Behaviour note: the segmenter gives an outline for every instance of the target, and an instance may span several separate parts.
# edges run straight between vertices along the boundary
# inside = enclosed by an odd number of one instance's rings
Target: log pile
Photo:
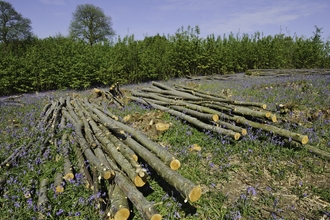
[[[46,134],[44,145],[51,143],[60,151],[60,156],[64,161],[62,169],[57,169],[53,178],[39,180],[39,190],[38,209],[42,214],[49,201],[46,192],[52,184],[55,189],[55,194],[61,194],[66,190],[63,182],[73,180],[78,173],[83,174],[83,181],[85,186],[93,190],[95,194],[101,189],[100,184],[101,180],[106,182],[106,192],[108,196],[102,203],[109,219],[128,219],[130,215],[130,210],[127,199],[129,199],[144,219],[163,219],[151,202],[146,199],[139,189],[148,182],[148,174],[141,164],[141,160],[147,163],[165,181],[176,189],[187,202],[196,202],[201,196],[201,187],[180,175],[177,171],[180,167],[180,161],[164,147],[149,139],[144,133],[121,122],[108,109],[106,110],[91,99],[91,97],[81,98],[77,96],[54,100],[43,108],[39,123],[37,127]],[[7,166],[14,158],[19,156],[20,149],[1,164],[1,166]],[[114,99],[114,94],[98,90],[105,100]],[[74,168],[70,159],[73,155],[79,166]],[[85,165],[87,160],[89,167]]]
[[[20,98],[24,95],[12,95],[14,96],[4,97],[0,97],[0,106],[10,105],[19,106],[23,106],[23,105],[20,100],[19,98]]]
[[[172,87],[157,82],[153,82],[151,87],[146,88],[142,88],[142,91],[132,91],[131,100],[138,102],[169,113],[182,119],[201,129],[210,130],[229,137],[235,140],[239,140],[243,136],[247,135],[247,128],[251,127],[255,129],[260,129],[275,134],[280,137],[285,141],[305,145],[308,143],[308,136],[290,131],[282,128],[278,126],[277,117],[273,112],[266,110],[268,106],[264,103],[237,101],[233,100],[222,94],[209,94],[180,84],[176,84]]]

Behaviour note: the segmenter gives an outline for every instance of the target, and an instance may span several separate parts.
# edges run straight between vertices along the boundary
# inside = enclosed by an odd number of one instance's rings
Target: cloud
[[[238,7],[229,7],[226,12],[220,13],[207,22],[200,26],[205,26],[207,32],[214,33],[221,31],[223,33],[235,32],[239,31],[242,33],[252,32],[259,30],[268,25],[275,25],[279,27],[299,18],[313,14],[323,10],[327,7],[326,3],[321,3],[317,1],[303,1],[299,0],[287,1],[283,0],[275,1],[264,1],[254,0],[253,3],[247,4],[240,0],[236,1],[236,5],[241,5]]]

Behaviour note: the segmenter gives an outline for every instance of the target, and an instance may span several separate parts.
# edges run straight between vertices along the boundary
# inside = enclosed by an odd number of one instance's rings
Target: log
[[[62,142],[63,150],[62,154],[64,159],[64,176],[63,178],[67,181],[69,181],[73,179],[74,178],[74,174],[72,172],[72,168],[71,163],[69,157],[69,153],[70,153],[68,145],[69,145],[68,140],[68,134],[66,131],[62,136]],[[63,116],[62,118],[64,118]]]
[[[200,97],[197,97],[188,93],[186,93],[176,90],[158,90],[150,88],[143,88],[142,91],[145,91],[156,94],[159,93],[167,96],[169,95],[173,97],[176,97],[176,99],[193,100],[197,101],[201,101],[204,99]]]
[[[276,115],[272,114],[271,112],[265,111],[257,111],[244,107],[226,104],[217,102],[211,103],[204,102],[200,105],[218,110],[222,110],[227,111],[231,113],[235,113],[243,116],[247,116],[256,117],[269,120],[273,122],[276,122],[277,120]]]
[[[266,107],[268,106],[264,103],[256,102],[238,101],[230,99],[229,99],[225,96],[217,94],[205,92],[196,89],[192,89],[188,87],[178,84],[173,85],[176,87],[182,88],[178,90],[181,91],[185,91],[197,96],[205,98],[205,100],[222,102],[227,103],[233,104],[234,105],[245,106],[258,107],[264,109],[268,108]]]
[[[43,211],[45,208],[49,200],[48,201],[47,194],[47,190],[48,180],[46,179],[42,179],[40,183],[39,191],[38,196],[37,207],[39,211]]]
[[[146,184],[146,180],[145,178],[143,179],[139,176],[138,176],[133,167],[126,159],[116,148],[112,142],[108,139],[106,137],[103,133],[101,129],[99,129],[94,121],[89,121],[90,124],[96,137],[102,144],[103,149],[116,161],[121,168],[134,183],[136,186],[141,187]],[[114,167],[111,168],[114,169]]]
[[[98,116],[100,120],[105,126],[111,130],[118,130],[118,127],[131,134],[141,143],[146,147],[153,152],[159,157],[168,165],[173,169],[178,169],[180,166],[180,162],[171,154],[164,148],[158,144],[152,141],[142,132],[136,129],[122,123],[109,118],[103,113],[97,109],[91,107],[93,106],[85,99],[85,105]]]
[[[100,173],[104,179],[111,179],[113,178],[115,174],[113,170],[105,168],[102,164],[101,162],[94,154],[91,150],[87,142],[84,137],[83,132],[82,134],[83,127],[83,123],[80,121],[75,121],[71,115],[75,115],[74,111],[70,111],[70,114],[65,110],[63,108],[62,113],[64,117],[65,117],[74,125],[75,129],[77,135],[76,136],[77,141],[86,157],[93,166],[95,166]],[[75,116],[76,119],[79,116]]]
[[[114,135],[104,126],[100,124],[99,127],[102,131],[105,136],[115,145],[116,149],[120,151],[125,158],[132,164],[132,166],[136,168],[140,168],[140,164],[138,164],[138,157],[135,153],[134,151],[133,151],[127,146],[119,139]]]
[[[148,102],[153,102],[153,103],[162,105],[163,106],[168,106],[173,109],[186,113],[199,119],[203,121],[207,121],[208,122],[213,121],[215,122],[219,120],[219,116],[216,114],[207,114],[200,112],[187,108],[177,105],[172,105],[166,102],[155,100],[147,99],[142,100],[141,98],[135,97],[129,97],[129,98],[134,101],[139,102],[145,105],[149,105]],[[146,102],[144,102],[144,100],[148,101]]]
[[[83,182],[85,183],[85,187],[88,188],[90,188],[92,186],[93,182],[92,178],[88,169],[85,165],[85,159],[82,152],[81,151],[79,147],[80,146],[74,146],[73,149],[77,159],[79,167],[80,173],[83,174]],[[70,135],[69,139],[73,140],[73,139],[72,135]]]
[[[64,191],[64,189],[62,179],[62,174],[61,172],[57,172],[55,175],[54,180],[55,194],[63,193]]]
[[[77,113],[81,119],[83,121],[85,134],[87,142],[89,142],[90,146],[92,146],[94,152],[97,158],[100,160],[103,170],[111,170],[111,168],[107,160],[106,159],[98,141],[94,136],[90,127],[90,125],[88,121],[85,116],[84,112],[81,106],[75,101],[72,102],[75,107],[75,109],[77,112]],[[90,118],[88,114],[87,115],[88,119]]]
[[[150,105],[154,108],[157,109],[167,112],[180,118],[187,121],[197,127],[208,130],[216,132],[219,134],[227,135],[227,136],[231,137],[235,140],[237,140],[239,139],[241,135],[238,133],[231,130],[229,130],[207,124],[201,121],[196,118],[186,115],[181,112],[174,110],[168,108],[163,106],[152,103],[151,100],[147,100],[151,102],[147,102]]]
[[[155,208],[153,204],[146,200],[144,196],[136,187],[123,173],[119,171],[116,175],[114,179],[115,182],[129,199],[141,214],[143,218],[143,219],[150,220],[160,220],[163,218],[162,217]],[[108,160],[110,164],[115,170],[119,170],[118,166],[117,166],[113,160],[109,158]]]
[[[114,188],[110,191],[109,189],[109,192],[110,208],[108,215],[110,217],[114,219],[115,220],[126,220],[128,219],[130,215],[130,211],[129,206],[126,195],[124,193],[121,189],[117,184],[115,184],[111,187]]]
[[[102,144],[99,145],[113,158],[115,158],[115,160],[127,174],[132,181],[137,185],[135,186],[141,187],[145,185],[147,176],[143,171],[140,166],[133,158],[128,159],[122,154],[120,152],[128,153],[132,153],[135,155],[133,151],[126,147],[125,148],[120,145],[114,146],[116,145],[106,137],[110,136],[116,143],[121,142],[117,139],[102,125],[99,126],[103,128],[102,130],[97,126],[96,122],[91,118],[98,119],[86,111],[82,105],[80,105],[81,109],[84,113],[88,119],[89,123],[93,129],[95,136]],[[100,149],[98,155],[100,157],[104,157],[103,153]],[[119,146],[120,153],[118,150],[118,146]],[[104,127],[106,131],[104,133]]]
[[[181,84],[175,84],[174,87],[176,87],[183,88],[186,92],[190,92],[192,94],[202,97],[207,97],[205,98],[212,96],[210,97],[215,97],[220,98],[225,100],[229,98],[224,95],[220,94],[212,94],[208,92],[206,92],[192,88],[185,86]],[[205,95],[207,96],[204,96]]]
[[[253,127],[254,128],[259,128],[265,131],[271,132],[280,136],[283,137],[297,141],[302,144],[304,145],[308,143],[309,140],[307,135],[303,135],[298,133],[292,132],[288,130],[271,125],[267,124],[262,124],[248,120],[243,117],[239,116],[233,116],[232,119],[234,119],[237,123],[242,124]]]
[[[166,181],[171,185],[177,190],[178,190],[185,200],[186,201],[196,202],[200,198],[201,194],[201,187],[196,185],[189,180],[180,175],[179,173],[169,168],[169,167],[162,163],[162,161],[149,151],[146,149],[139,143],[127,135],[123,141],[142,158]]]
[[[219,127],[219,125],[234,131],[238,132],[243,136],[247,135],[247,130],[238,126],[232,124],[221,120],[218,120],[214,123],[217,124]]]

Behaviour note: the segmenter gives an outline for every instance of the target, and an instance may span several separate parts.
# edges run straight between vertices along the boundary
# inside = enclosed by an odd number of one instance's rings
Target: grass
[[[150,176],[149,183],[141,189],[147,199],[153,202],[164,219],[311,219],[330,218],[330,200],[329,161],[303,149],[286,148],[279,138],[272,134],[248,128],[249,134],[239,141],[233,142],[229,138],[204,130],[200,130],[166,113],[161,116],[161,120],[171,123],[170,129],[153,138],[178,157],[182,165],[178,172],[195,183],[201,185],[203,192],[201,199],[194,203],[185,203],[184,200],[174,188],[167,184],[149,167]],[[40,217],[52,219],[104,219],[104,212],[96,206],[95,199],[101,199],[102,195],[87,190],[79,179],[78,171],[74,180],[65,184],[65,192],[56,196],[52,184],[48,190],[49,206],[45,208],[41,217],[36,208],[39,180],[46,178],[52,182],[55,173],[63,164],[59,151],[54,142],[44,149],[34,131],[42,108],[51,99],[56,99],[74,91],[54,91],[52,92],[24,96],[21,101],[26,104],[22,107],[12,106],[1,106],[0,125],[0,161],[4,160],[20,146],[33,141],[31,148],[23,152],[11,167],[0,168],[0,178],[5,177],[7,182],[0,186],[0,207],[1,219],[36,219]],[[330,75],[296,75],[288,77],[265,78],[261,77],[247,77],[243,80],[213,81],[198,81],[197,85],[200,89],[216,93],[230,89],[233,99],[238,100],[263,102],[280,117],[288,121],[283,126],[289,129],[309,136],[311,145],[329,152],[330,144]],[[114,114],[123,117],[128,114],[137,114],[144,116],[154,110],[129,102],[122,111],[113,107]],[[287,113],[281,114],[278,104],[291,106]],[[141,219],[139,213],[133,208],[132,219]],[[190,151],[192,144],[201,146],[201,151]],[[76,160],[72,158],[75,172],[79,170]],[[87,95],[90,91],[78,92],[82,96]],[[137,123],[133,125],[143,127],[143,123]],[[136,88],[127,86],[128,90]]]

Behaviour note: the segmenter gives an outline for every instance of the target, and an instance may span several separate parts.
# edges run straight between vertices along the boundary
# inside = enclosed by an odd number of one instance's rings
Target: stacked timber
[[[64,182],[73,180],[78,173],[82,174],[82,180],[85,186],[93,190],[94,194],[105,189],[108,197],[98,206],[105,211],[110,219],[128,219],[130,215],[129,199],[144,219],[158,220],[162,218],[153,204],[146,199],[139,189],[147,183],[148,174],[141,164],[141,160],[147,163],[162,178],[176,189],[187,202],[196,202],[201,196],[201,187],[195,184],[181,175],[177,171],[180,167],[180,161],[164,147],[148,138],[144,133],[119,121],[109,110],[102,109],[91,97],[82,98],[69,96],[58,100],[53,100],[44,107],[38,124],[37,129],[44,131],[45,137],[41,139],[44,151],[50,143],[56,147],[63,162],[63,166],[54,173],[54,177],[48,179],[42,178],[39,182],[38,209],[40,213],[44,213],[49,202],[46,192],[54,185],[54,194],[60,194],[66,191]],[[33,141],[23,146],[1,163],[0,166],[8,166],[19,154],[22,150],[33,146]],[[94,94],[100,95],[109,100],[110,95],[113,101],[116,95],[121,95],[113,88],[112,93],[94,89]],[[74,168],[72,158],[78,162],[79,166]],[[107,183],[100,187],[102,181]],[[87,167],[86,160],[89,163]]]
[[[256,129],[260,129],[275,134],[280,137],[286,142],[291,142],[306,146],[308,142],[308,136],[290,131],[277,126],[277,118],[275,113],[266,110],[268,106],[264,103],[237,101],[233,100],[222,94],[212,94],[197,90],[180,84],[176,84],[172,87],[154,81],[151,86],[147,88],[143,88],[142,91],[132,91],[132,95],[131,100],[138,102],[169,113],[186,121],[199,128],[209,130],[232,138],[237,141],[243,136],[247,135],[247,127],[251,127]]]

